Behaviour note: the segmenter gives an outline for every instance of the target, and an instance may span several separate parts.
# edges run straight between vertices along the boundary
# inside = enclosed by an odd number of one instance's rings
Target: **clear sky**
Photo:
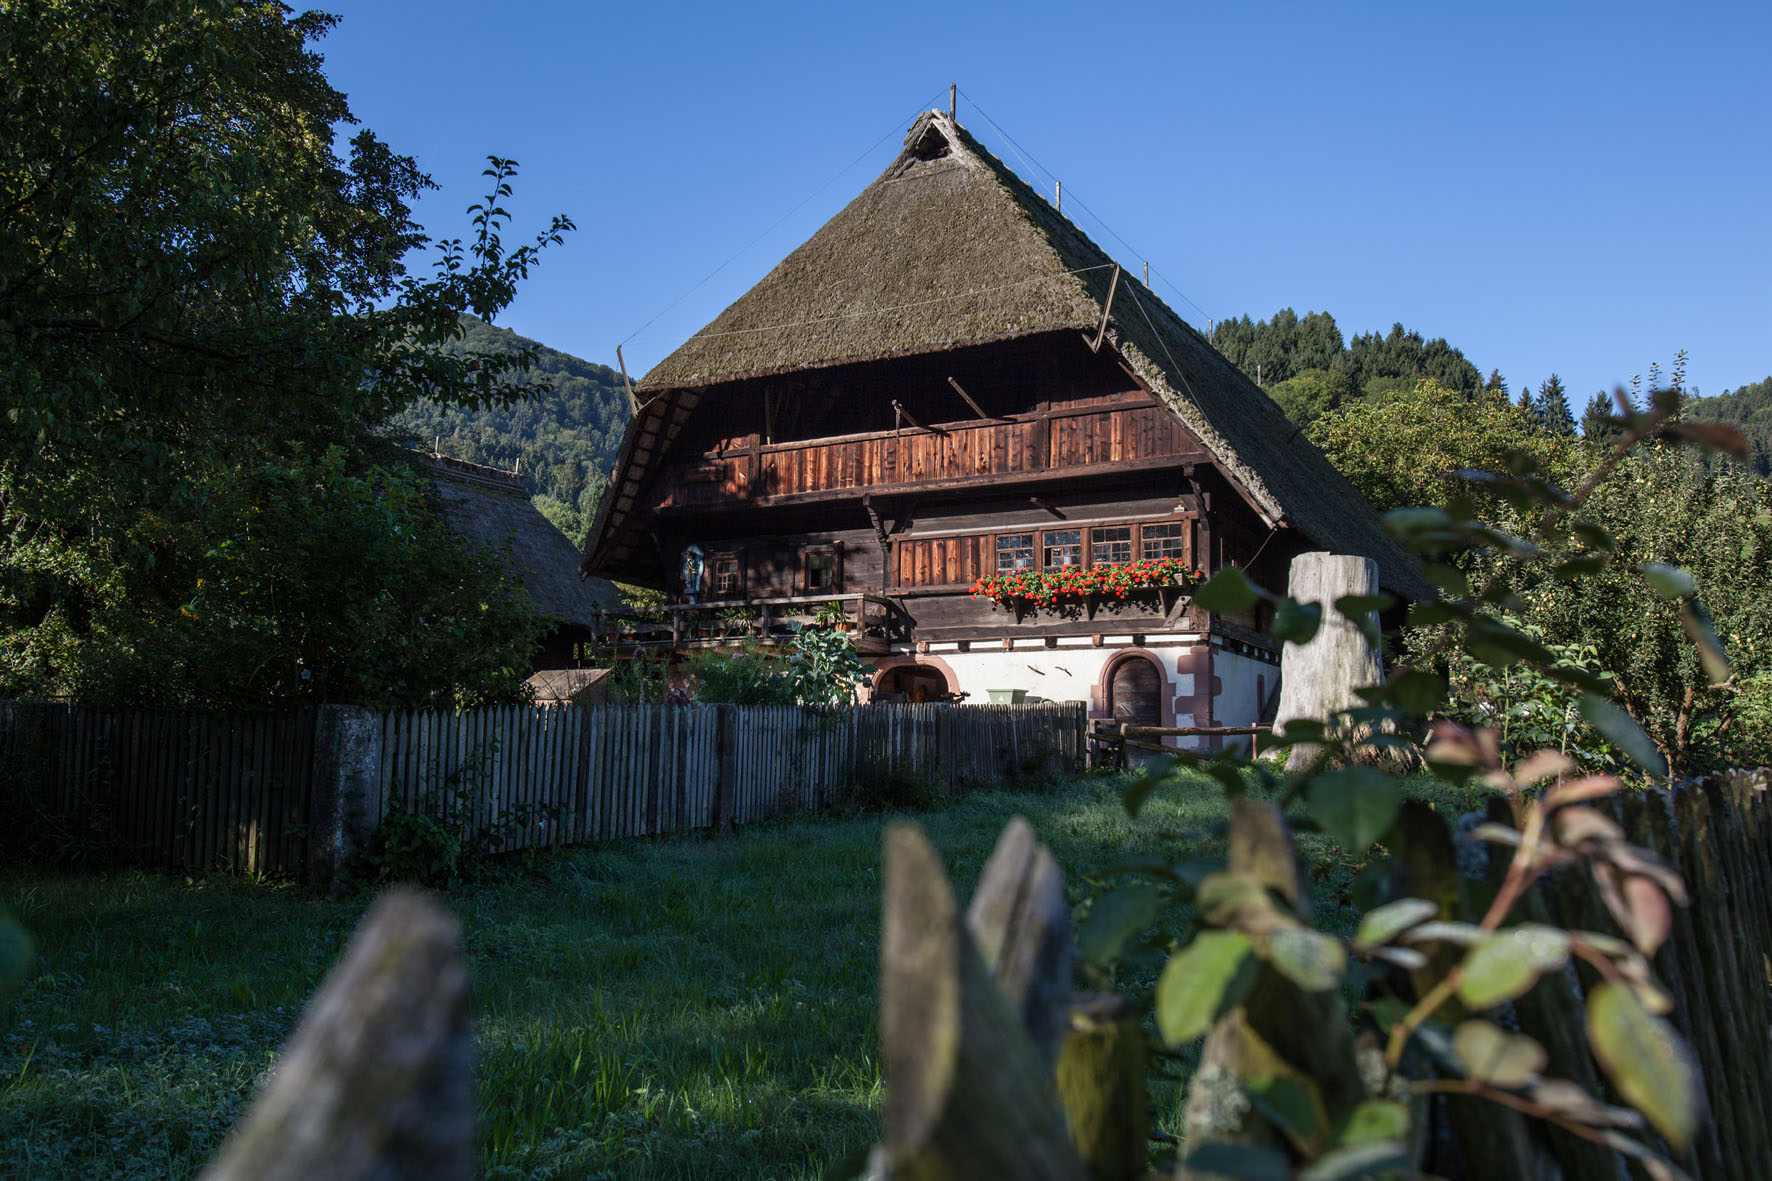
[[[1717,393],[1772,374],[1772,87],[1766,82],[1772,11],[1768,3],[1202,4],[594,4],[433,0],[331,0],[342,22],[319,46],[358,118],[444,186],[419,207],[433,235],[462,235],[487,153],[520,161],[513,215],[524,232],[562,211],[579,229],[548,257],[501,323],[580,357],[613,365],[618,342],[635,377],[706,323],[866,185],[893,158],[914,115],[960,85],[959,121],[1039,189],[1063,180],[1066,212],[1129,269],[1150,261],[1154,288],[1190,321],[1327,309],[1348,337],[1395,323],[1448,340],[1485,372],[1499,367],[1514,391],[1559,372],[1575,404],[1685,347],[1700,392]]]

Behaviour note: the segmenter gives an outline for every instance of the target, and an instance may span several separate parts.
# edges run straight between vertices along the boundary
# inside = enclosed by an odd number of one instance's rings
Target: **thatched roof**
[[[763,375],[914,355],[1064,330],[1095,330],[1107,305],[1115,269],[1109,256],[942,111],[920,115],[896,160],[862,193],[715,320],[651,370],[636,388],[642,405],[624,445],[622,466],[655,464],[682,422],[712,385]],[[1386,586],[1418,598],[1432,595],[1413,560],[1386,535],[1364,499],[1266,395],[1140,282],[1122,272],[1111,304],[1111,338],[1132,370],[1200,437],[1254,509],[1271,521],[1297,528],[1320,547],[1377,558]],[[598,515],[586,561],[595,563],[632,506],[632,496],[611,496]]]
[[[595,612],[620,608],[620,595],[611,582],[598,578],[581,579],[575,547],[534,506],[521,476],[443,456],[427,455],[422,458],[423,470],[430,480],[442,516],[453,531],[475,546],[494,548],[508,544],[507,572],[520,582],[541,614],[569,624],[589,625]]]

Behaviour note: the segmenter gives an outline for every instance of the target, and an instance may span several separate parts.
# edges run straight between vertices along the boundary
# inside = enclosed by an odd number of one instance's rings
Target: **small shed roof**
[[[577,553],[570,541],[535,508],[521,475],[428,453],[421,460],[443,517],[452,530],[471,544],[484,548],[507,546],[506,570],[521,584],[541,614],[569,624],[588,626],[597,612],[621,607],[620,595],[612,583],[602,578],[580,578]]]

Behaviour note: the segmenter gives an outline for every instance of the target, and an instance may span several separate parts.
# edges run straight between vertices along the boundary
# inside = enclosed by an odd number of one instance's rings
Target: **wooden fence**
[[[949,788],[1002,786],[1021,776],[1082,767],[1086,726],[1080,705],[879,705],[832,710],[774,707],[630,705],[497,707],[463,713],[366,711],[334,706],[277,716],[216,716],[0,703],[0,789],[28,795],[39,838],[78,854],[164,866],[329,876],[393,808],[462,815],[503,850],[669,833],[823,809],[843,800],[861,778],[894,766],[934,777]]]

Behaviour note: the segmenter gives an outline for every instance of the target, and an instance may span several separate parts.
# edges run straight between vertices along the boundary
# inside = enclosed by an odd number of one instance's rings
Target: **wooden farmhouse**
[[[835,601],[876,670],[873,694],[890,699],[987,701],[1009,690],[1051,700],[1086,700],[1094,716],[1171,726],[1250,724],[1273,708],[1280,656],[1265,611],[1210,616],[1192,603],[1182,579],[1157,572],[1244,566],[1259,583],[1284,589],[1289,559],[1310,549],[1374,557],[1386,587],[1411,598],[1427,592],[1413,563],[1384,533],[1368,505],[1268,397],[943,111],[921,115],[892,166],[771,273],[642,378],[613,481],[589,536],[582,572],[668,591],[667,621],[631,619],[603,633],[619,654],[779,636],[787,622]],[[973,593],[981,578],[1030,587],[1045,574],[1049,598]],[[1089,591],[1113,580],[1113,567],[1139,586]]]

